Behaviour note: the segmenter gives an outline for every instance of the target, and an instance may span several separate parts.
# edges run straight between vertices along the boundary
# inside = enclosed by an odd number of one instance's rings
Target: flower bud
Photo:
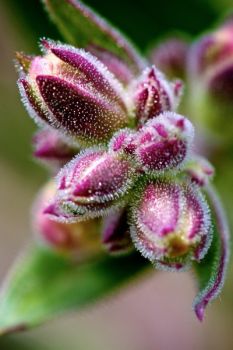
[[[57,44],[53,42],[43,40],[42,42],[45,52],[43,57],[34,57],[28,65],[27,73],[22,73],[19,82],[19,86],[23,101],[27,109],[39,122],[46,123],[66,134],[70,136],[75,140],[82,144],[94,144],[103,143],[109,140],[115,131],[128,125],[128,106],[127,94],[121,84],[108,70],[104,65],[93,56],[83,50],[66,45]]]
[[[193,183],[194,183],[202,187],[206,186],[213,177],[214,173],[214,169],[212,165],[204,158],[199,156],[192,156],[191,160],[187,163],[185,167],[185,171],[188,175]]]
[[[130,235],[128,222],[127,215],[127,211],[124,209],[119,209],[106,216],[103,220],[102,242],[106,248],[110,253],[121,253],[128,252],[132,247],[132,243]]]
[[[138,84],[136,85],[134,98],[136,107],[136,115],[139,125],[139,126],[143,124],[148,120],[156,116],[165,111],[175,110],[179,102],[180,92],[181,94],[182,83],[178,81],[174,83],[169,83],[165,78],[162,73],[154,67],[146,69],[142,75],[139,79]]]
[[[71,146],[65,141],[64,137],[62,138],[60,134],[56,131],[52,129],[42,129],[35,134],[33,138],[34,151],[33,155],[38,159],[53,169],[58,170],[73,158],[77,154],[78,150]]]
[[[51,220],[48,216],[43,213],[44,209],[48,202],[54,195],[56,190],[55,183],[49,182],[42,190],[39,194],[34,205],[33,212],[33,226],[36,237],[43,245],[61,253],[65,253],[74,255],[78,258],[82,258],[88,256],[98,253],[101,249],[99,234],[100,236],[100,223],[98,219],[94,219],[79,223],[70,224],[58,222]]]
[[[91,217],[96,217],[104,214],[116,206],[121,205],[124,198],[133,182],[133,168],[131,162],[120,155],[116,153],[107,152],[100,150],[89,150],[75,158],[62,169],[58,175],[58,186],[57,195],[53,203],[47,208],[46,212],[54,216],[59,220],[66,220],[75,221],[84,220]]]
[[[159,69],[170,79],[179,78],[184,79],[186,74],[186,64],[188,49],[189,47],[187,42],[183,38],[177,37],[172,37],[164,40],[157,46],[151,51],[150,57],[150,61]]]
[[[138,131],[137,144],[135,151],[136,160],[142,165],[143,170],[152,171],[161,171],[178,167],[182,165],[189,155],[192,144],[194,135],[194,129],[190,121],[183,116],[170,112],[164,112],[163,114],[149,121]]]
[[[233,128],[233,124],[230,119],[233,112],[233,25],[233,21],[229,21],[213,32],[204,36],[195,43],[191,48],[188,59],[189,67],[188,67],[190,91],[189,94],[189,101],[191,108],[192,117],[196,119],[198,123],[208,131],[211,131],[216,140],[225,143],[232,142]]]
[[[146,185],[139,195],[137,200],[132,209],[132,220],[131,235],[137,249],[147,258],[153,262],[159,262],[159,267],[175,268],[176,263],[182,264],[176,267],[179,269],[187,264],[190,259],[199,260],[203,258],[210,244],[211,237],[210,224],[210,216],[208,206],[201,193],[195,186],[182,184],[177,182],[161,181],[157,180]]]

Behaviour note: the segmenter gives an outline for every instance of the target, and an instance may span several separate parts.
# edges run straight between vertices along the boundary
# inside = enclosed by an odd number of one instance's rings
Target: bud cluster
[[[89,48],[91,53],[66,45],[59,44],[49,40],[41,40],[44,56],[34,57],[18,54],[18,63],[20,72],[19,87],[23,101],[28,111],[42,128],[34,138],[35,156],[45,162],[55,165],[56,172],[60,167],[56,180],[56,190],[51,194],[49,202],[46,195],[42,196],[34,211],[36,229],[42,240],[58,251],[87,250],[86,246],[82,249],[82,242],[89,242],[84,237],[94,226],[99,233],[99,241],[111,253],[128,251],[135,247],[158,267],[177,270],[189,266],[191,260],[199,261],[205,254],[211,242],[211,230],[209,208],[200,189],[207,183],[214,170],[209,164],[199,158],[193,156],[192,148],[194,136],[193,124],[185,117],[176,113],[182,90],[182,83],[178,80],[171,82],[155,67],[141,68],[141,73],[136,74],[123,62],[110,52],[93,45]]]

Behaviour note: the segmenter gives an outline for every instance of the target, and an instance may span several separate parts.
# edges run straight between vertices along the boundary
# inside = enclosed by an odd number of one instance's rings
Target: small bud
[[[189,100],[191,116],[196,119],[198,124],[207,130],[207,132],[212,132],[214,141],[222,144],[232,143],[233,128],[233,124],[229,118],[233,113],[233,33],[233,20],[224,24],[211,33],[208,34],[199,39],[191,48],[188,58],[189,67],[188,67],[190,91],[189,92]]]
[[[202,187],[206,186],[213,177],[214,175],[214,169],[213,167],[205,158],[197,156],[193,156],[190,161],[186,164],[185,168],[185,172],[187,173],[190,178],[192,182]]]
[[[127,211],[124,209],[120,209],[113,212],[104,218],[103,223],[102,242],[106,248],[110,253],[124,253],[129,251],[132,247],[132,243],[130,235],[128,222],[127,217]]]
[[[71,224],[63,223],[54,221],[44,214],[44,208],[54,195],[56,190],[55,183],[49,182],[42,190],[39,194],[35,202],[33,210],[33,226],[36,237],[43,245],[57,252],[69,254],[78,258],[83,258],[87,256],[91,256],[100,252],[101,248],[99,236],[100,234],[100,223],[98,219],[91,220],[79,223]]]
[[[104,49],[95,45],[89,45],[88,47],[88,51],[100,60],[109,70],[122,84],[127,85],[133,80],[135,73],[134,75],[131,68],[122,60],[111,52]]]
[[[135,152],[136,160],[142,165],[144,170],[151,171],[161,171],[178,167],[182,165],[189,155],[192,144],[194,135],[194,129],[190,121],[183,116],[170,112],[164,112],[163,114],[149,121],[138,131],[137,142],[137,146]]]
[[[173,84],[168,82],[160,71],[153,67],[152,68],[146,69],[139,80],[137,85],[135,89],[135,96],[134,96],[136,108],[136,116],[138,120],[139,126],[143,124],[148,120],[156,116],[165,111],[175,110],[179,102],[180,92],[182,86],[180,81],[179,84],[179,89],[177,83]]]
[[[70,220],[75,221],[84,220],[91,217],[96,217],[103,215],[116,206],[120,205],[132,184],[134,175],[132,166],[129,160],[125,159],[116,153],[107,152],[100,150],[89,150],[75,158],[62,169],[58,175],[58,186],[57,195],[54,202],[47,208],[46,212],[51,214],[59,220]]]
[[[28,110],[40,123],[45,122],[83,144],[94,144],[103,143],[109,140],[115,131],[128,125],[128,106],[127,94],[121,84],[108,70],[104,65],[93,56],[83,50],[66,45],[57,44],[53,42],[43,40],[42,43],[46,54],[42,57],[35,57],[31,62],[27,74],[22,74],[19,82],[19,86],[23,101]]]
[[[34,151],[33,155],[38,159],[53,169],[58,170],[68,162],[78,153],[78,149],[76,149],[68,144],[64,138],[62,138],[60,134],[56,131],[52,129],[42,129],[35,134],[33,138]]]
[[[156,47],[151,51],[150,57],[150,61],[159,69],[170,79],[179,78],[184,79],[186,74],[186,67],[187,55],[189,47],[188,43],[182,38],[176,37],[172,37],[164,40]]]
[[[138,197],[137,203],[133,205],[132,214],[132,222],[131,235],[137,249],[147,258],[153,262],[159,262],[158,267],[175,268],[174,263],[180,263],[184,266],[192,259],[199,261],[205,254],[210,244],[211,239],[210,222],[210,216],[208,206],[201,193],[195,186],[165,181],[157,181],[147,184]]]

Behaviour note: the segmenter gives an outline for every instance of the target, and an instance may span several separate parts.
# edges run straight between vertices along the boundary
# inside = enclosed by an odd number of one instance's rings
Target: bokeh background
[[[221,296],[208,310],[205,321],[202,325],[196,320],[191,308],[191,303],[195,293],[195,282],[190,273],[177,274],[156,272],[151,276],[139,281],[115,296],[80,312],[67,315],[31,331],[12,336],[6,336],[0,340],[0,349],[35,350],[108,350],[171,350],[205,350],[229,350],[233,349],[233,270],[231,266],[225,288]],[[30,218],[30,205],[40,185],[45,181],[47,174],[32,158],[30,140],[35,127],[22,106],[16,86],[16,75],[13,62],[15,50],[38,54],[38,37],[48,37],[59,40],[59,34],[48,18],[39,0],[0,0],[0,213],[0,282],[2,280],[18,252],[31,237]],[[145,0],[141,1],[127,0],[110,1],[106,0],[88,0],[86,2],[120,28],[143,50],[164,35],[175,30],[187,33],[189,37],[194,37],[211,27],[227,13],[231,12],[232,0]],[[233,191],[233,182],[231,172],[233,160],[233,154],[226,165],[218,166],[218,175],[222,180],[226,173],[226,179],[217,183],[222,194],[230,217],[233,222],[232,202],[229,198],[229,191]]]

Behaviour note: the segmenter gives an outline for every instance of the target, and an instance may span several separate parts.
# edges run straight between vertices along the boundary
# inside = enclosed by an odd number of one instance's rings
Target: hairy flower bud
[[[133,182],[133,168],[131,162],[120,155],[116,153],[99,150],[89,150],[75,158],[62,169],[58,175],[58,188],[57,195],[53,204],[48,207],[46,212],[54,216],[59,220],[68,220],[75,221],[84,220],[91,217],[96,217],[104,214],[116,206],[120,205]]]
[[[102,242],[106,248],[110,253],[121,253],[128,252],[132,247],[132,243],[129,228],[127,214],[127,212],[124,207],[123,209],[119,209],[111,213],[103,219],[102,238]]]
[[[188,155],[189,155],[193,140],[194,134],[194,128],[189,120],[182,116],[172,112],[164,112],[163,114],[149,121],[138,131],[137,136],[135,152],[136,159],[142,166],[144,170],[153,171],[161,171],[178,167],[186,160]]]
[[[176,268],[180,268],[188,263],[190,259],[199,260],[203,258],[210,244],[211,238],[209,210],[207,204],[199,190],[195,186],[163,180],[164,181],[157,180],[146,185],[138,196],[138,199],[133,206],[132,213],[132,220],[131,235],[137,249],[147,258],[155,263],[159,263],[159,267]],[[176,267],[175,263],[179,263]]]
[[[184,79],[186,74],[186,63],[188,50],[189,46],[187,42],[183,38],[177,37],[171,37],[164,40],[153,49],[150,54],[150,61],[159,69],[168,76],[169,79],[180,78]]]
[[[216,140],[225,143],[232,142],[233,129],[231,120],[229,119],[233,113],[233,25],[233,21],[231,20],[215,30],[199,39],[191,48],[188,59],[189,86],[190,84],[189,98],[190,108],[192,115],[200,125],[213,133]]]
[[[175,110],[179,102],[180,93],[181,93],[182,84],[179,80],[173,83],[169,83],[165,78],[162,73],[153,66],[152,68],[147,68],[139,79],[139,80],[135,89],[135,95],[134,95],[136,110],[136,115],[139,125],[144,124],[147,120],[152,118],[158,115],[164,111]]]
[[[33,140],[34,151],[33,155],[38,159],[53,169],[58,170],[74,157],[77,154],[78,150],[68,144],[64,138],[56,131],[50,128],[51,129],[44,129],[40,130],[34,135]]]
[[[48,202],[54,196],[56,189],[55,183],[49,182],[40,192],[35,202],[33,210],[33,226],[36,237],[43,245],[52,249],[58,252],[71,254],[76,256],[78,258],[84,257],[98,253],[101,249],[99,236],[100,232],[100,223],[98,219],[95,219],[83,222],[71,224],[63,223],[52,220],[46,215],[43,213],[44,209]]]
[[[214,169],[212,165],[204,158],[199,156],[192,156],[191,160],[187,163],[185,167],[185,171],[188,175],[190,177],[191,181],[202,187],[207,185],[212,178],[214,174]]]
[[[21,72],[21,77],[19,81],[19,87],[25,105],[28,110],[39,123],[44,122],[64,133],[70,136],[75,140],[82,144],[95,144],[107,142],[115,131],[128,125],[128,103],[127,94],[120,82],[112,75],[104,65],[93,56],[81,49],[77,49],[73,47],[43,40],[42,44],[46,54],[42,57],[38,57],[32,58],[27,70],[27,74]],[[22,58],[20,62],[22,66]]]

